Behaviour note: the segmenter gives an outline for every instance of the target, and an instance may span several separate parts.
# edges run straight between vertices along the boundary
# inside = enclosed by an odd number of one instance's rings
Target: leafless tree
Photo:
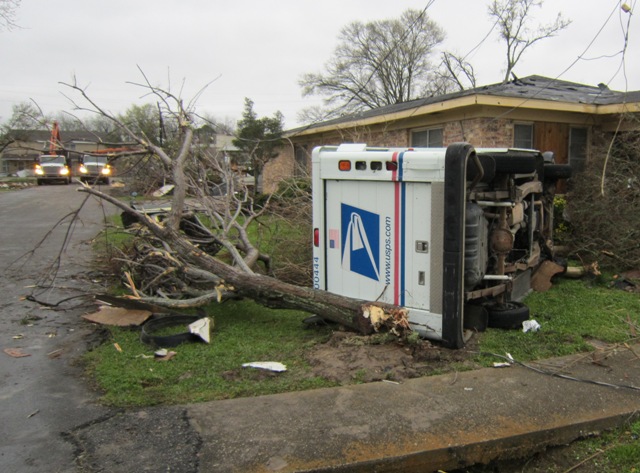
[[[151,156],[160,161],[170,180],[175,186],[169,211],[164,219],[155,219],[131,205],[87,185],[78,190],[94,195],[113,204],[135,220],[147,236],[144,244],[139,248],[144,254],[142,260],[131,262],[132,266],[144,266],[156,281],[169,276],[173,282],[171,293],[163,291],[149,292],[146,286],[135,287],[134,282],[130,282],[132,293],[144,301],[171,308],[199,306],[228,295],[250,298],[266,306],[301,310],[320,315],[365,333],[374,331],[372,312],[383,316],[374,318],[380,324],[398,328],[407,327],[405,310],[383,304],[360,301],[280,281],[270,276],[270,258],[254,245],[249,236],[249,226],[263,214],[265,207],[256,208],[248,191],[236,177],[226,161],[199,144],[194,137],[194,115],[193,104],[185,105],[182,99],[171,92],[152,85],[145,78],[144,88],[159,99],[164,115],[173,117],[179,127],[180,145],[167,150],[139,136],[124,123],[94,102],[77,83],[65,84],[82,97],[87,106],[75,105],[82,109],[88,108],[110,120]],[[212,196],[206,184],[212,171],[223,175],[227,188],[223,195]],[[188,196],[195,197],[196,213],[190,200]]]
[[[544,39],[552,37],[570,25],[570,20],[564,19],[560,12],[552,23],[533,25],[532,10],[536,8],[542,8],[543,0],[493,0],[488,9],[489,15],[497,21],[501,39],[505,41],[506,51],[506,69],[503,81],[508,81],[514,68],[521,58],[524,52],[536,43]]]
[[[476,87],[476,80],[475,71],[472,65],[461,56],[451,52],[444,52],[442,55],[442,61],[441,68],[436,72],[434,84],[432,88],[437,95],[441,95],[449,92],[462,91],[467,89]]]
[[[426,15],[428,6],[421,11],[409,9],[402,14],[400,18],[369,22],[370,23],[354,22],[343,28],[339,36],[339,43],[333,56],[325,66],[323,73],[310,73],[303,75],[299,82],[305,95],[319,95],[325,97],[325,107],[339,109],[341,113],[370,109],[403,102],[416,98],[429,82],[434,67],[431,62],[436,46],[444,40],[444,31]]]
[[[0,0],[0,29],[4,29],[9,30],[13,29],[17,27],[15,20],[16,12],[20,5],[21,0]]]

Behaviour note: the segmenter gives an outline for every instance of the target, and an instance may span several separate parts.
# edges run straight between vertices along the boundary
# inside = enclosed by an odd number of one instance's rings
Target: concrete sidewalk
[[[539,373],[519,365],[506,368],[495,368],[414,379],[398,384],[382,382],[345,387],[213,402],[186,406],[186,416],[201,438],[198,466],[200,472],[424,472],[453,469],[493,460],[526,456],[550,446],[565,444],[588,434],[623,425],[640,411],[640,388],[606,386],[560,378]],[[548,360],[544,369],[561,371],[566,375],[610,384],[640,387],[640,349],[631,350],[623,347],[594,363],[592,354]]]

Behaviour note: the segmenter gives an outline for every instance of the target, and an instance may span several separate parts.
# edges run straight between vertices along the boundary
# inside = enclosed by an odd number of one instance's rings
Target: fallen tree
[[[268,201],[259,208],[255,206],[251,194],[225,160],[211,153],[194,139],[195,115],[191,105],[186,107],[182,100],[169,91],[151,85],[146,79],[143,86],[163,103],[163,113],[176,122],[179,135],[179,144],[173,152],[154,144],[135,133],[117,118],[100,107],[76,84],[66,84],[90,104],[90,110],[112,120],[117,127],[140,147],[160,161],[167,174],[167,181],[174,185],[171,203],[163,219],[154,218],[143,211],[100,190],[86,185],[78,189],[109,202],[134,219],[142,229],[138,236],[146,237],[155,258],[153,269],[158,278],[171,273],[181,273],[198,279],[202,284],[196,289],[183,282],[181,290],[171,295],[138,290],[131,280],[132,297],[170,309],[200,306],[229,296],[249,298],[267,307],[302,310],[336,322],[365,334],[386,328],[398,333],[409,330],[406,311],[398,307],[348,298],[302,286],[286,283],[269,275],[270,258],[254,245],[249,237],[248,227],[268,209]],[[212,171],[222,177],[226,185],[226,194],[213,197],[206,184]],[[185,227],[185,219],[194,222],[192,205],[186,206],[187,197],[195,199],[197,211],[208,222],[206,226],[196,217],[196,232]],[[261,263],[267,274],[263,274],[258,270]],[[87,109],[76,104],[76,109]],[[144,261],[133,264],[148,264]]]

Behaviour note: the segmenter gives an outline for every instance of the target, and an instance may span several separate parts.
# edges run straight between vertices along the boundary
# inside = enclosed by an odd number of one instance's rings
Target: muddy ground
[[[464,349],[451,350],[425,340],[417,340],[413,342],[402,342],[392,335],[386,334],[377,334],[369,336],[363,336],[343,331],[335,331],[326,343],[316,345],[307,355],[307,360],[312,367],[313,374],[343,384],[358,382],[390,381],[400,382],[405,379],[450,372],[478,368],[478,364],[472,360],[477,353],[477,344],[475,338],[471,339]]]

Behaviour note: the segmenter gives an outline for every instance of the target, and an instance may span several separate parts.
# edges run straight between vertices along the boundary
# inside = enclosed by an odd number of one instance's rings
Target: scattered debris
[[[15,340],[23,339],[24,337],[24,335],[23,334],[19,334],[14,336],[11,338]]]
[[[91,322],[104,325],[123,326],[140,326],[150,318],[153,312],[146,310],[129,309],[120,307],[100,306],[99,311],[89,314],[83,315],[82,318]]]
[[[568,267],[563,276],[569,278],[574,279],[578,279],[584,276],[585,272],[585,268],[583,267],[569,266],[571,267]]]
[[[189,341],[199,341],[210,342],[210,330],[212,323],[212,318],[188,315],[176,315],[178,314],[152,318],[142,326],[140,338],[142,342],[162,347],[175,347],[182,343]],[[187,326],[188,331],[171,335],[156,336],[152,334],[158,331],[166,329],[170,327],[181,327]]]
[[[276,372],[283,372],[287,370],[286,366],[284,364],[277,362],[251,362],[242,364],[242,367],[246,368],[248,367]]]
[[[30,418],[34,416],[40,412],[38,408],[37,410],[34,411],[27,416],[27,418]]]
[[[141,355],[137,355],[136,358],[148,359],[152,359],[156,357],[152,355],[140,354]]]
[[[210,330],[212,322],[212,319],[208,317],[203,318],[199,319],[189,325],[189,329],[191,333],[198,336],[207,343],[210,343]]]
[[[618,275],[617,274],[613,276],[613,281],[608,285],[611,287],[629,292],[638,292],[638,284],[629,278],[627,278],[624,274]]]
[[[58,349],[48,353],[47,356],[51,359],[52,359],[60,357],[63,351],[63,349]]]
[[[494,362],[493,365],[494,368],[502,368],[511,367],[511,363],[505,362]]]
[[[402,384],[400,383],[395,381],[384,379],[383,378],[382,382],[390,384],[398,385]]]
[[[118,352],[123,352],[123,351],[119,344],[117,342],[113,344],[115,348]]]
[[[538,292],[545,292],[552,288],[552,284],[551,280],[555,275],[565,271],[565,267],[547,259],[538,268],[533,275],[531,282],[531,288]]]
[[[162,348],[164,349],[157,350],[154,354],[157,362],[158,361],[168,361],[170,360],[177,355],[177,352],[173,351],[167,351],[169,350]]]
[[[522,322],[523,329],[523,333],[532,332],[537,332],[541,327],[541,325],[535,320],[527,320]]]
[[[168,185],[164,185],[152,193],[153,197],[161,197],[166,195],[172,192],[175,186],[176,185],[170,184]]]
[[[30,354],[26,353],[23,352],[21,348],[7,348],[3,350],[7,355],[8,355],[15,358],[18,358],[30,356]]]

